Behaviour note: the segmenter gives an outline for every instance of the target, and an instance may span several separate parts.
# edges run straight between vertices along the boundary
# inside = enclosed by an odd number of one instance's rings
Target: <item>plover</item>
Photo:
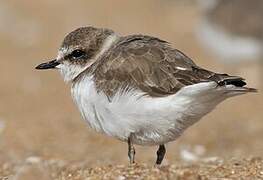
[[[51,61],[38,65],[35,69],[58,69],[66,81],[72,84],[71,90],[72,96],[84,119],[88,123],[91,128],[128,143],[128,155],[130,163],[134,163],[135,149],[133,144],[144,145],[154,145],[159,146],[157,153],[156,165],[160,165],[165,155],[165,144],[178,138],[186,129],[212,110],[218,104],[222,101],[230,97],[256,91],[256,89],[245,87],[246,84],[243,78],[236,76],[231,76],[210,71],[197,66],[193,61],[182,52],[174,48],[167,42],[158,38],[145,35],[138,35],[120,36],[113,31],[108,29],[89,27],[81,27],[68,34],[65,38],[58,52],[57,58]]]

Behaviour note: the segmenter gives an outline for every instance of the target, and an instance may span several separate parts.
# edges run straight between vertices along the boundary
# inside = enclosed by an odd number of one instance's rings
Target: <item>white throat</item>
[[[89,67],[95,62],[100,59],[100,58],[105,52],[109,50],[112,45],[118,40],[119,36],[117,34],[113,34],[108,37],[107,37],[102,46],[100,50],[97,54],[93,59],[89,60],[89,64],[88,62],[87,65],[82,67],[78,65],[74,65],[67,62],[64,62],[64,63],[57,66],[65,82],[67,82],[71,81],[75,78],[82,72]],[[58,52],[58,56],[57,58],[58,60],[62,58],[66,53],[67,49],[62,49]]]

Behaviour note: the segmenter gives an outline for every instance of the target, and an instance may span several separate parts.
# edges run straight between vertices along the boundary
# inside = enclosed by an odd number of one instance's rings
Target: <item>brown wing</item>
[[[105,55],[96,66],[96,70],[94,72],[94,77],[97,89],[102,91],[109,97],[113,96],[118,89],[128,90],[129,89],[139,89],[148,95],[154,97],[166,96],[175,93],[183,87],[189,85],[201,82],[210,81],[215,81],[219,82],[226,77],[230,77],[226,75],[221,75],[202,69],[195,65],[193,61],[184,54],[178,50],[171,48],[168,43],[159,39],[147,36],[137,35],[125,37],[106,54]]]

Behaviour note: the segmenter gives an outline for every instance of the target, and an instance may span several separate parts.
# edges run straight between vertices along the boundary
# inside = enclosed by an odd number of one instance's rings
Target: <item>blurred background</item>
[[[93,164],[112,164],[127,163],[127,144],[112,138],[99,134],[88,128],[86,123],[82,119],[70,96],[70,86],[65,84],[59,74],[54,71],[38,72],[33,68],[41,62],[56,57],[57,50],[64,36],[69,32],[80,26],[93,26],[110,28],[123,35],[134,34],[148,34],[171,42],[174,47],[184,52],[199,65],[210,70],[242,76],[246,78],[249,85],[259,89],[259,93],[246,95],[229,99],[218,106],[215,110],[189,129],[176,141],[168,144],[167,157],[164,163],[175,163],[179,160],[193,161],[199,158],[218,157],[228,158],[233,156],[242,157],[263,155],[263,98],[262,91],[263,57],[262,53],[263,35],[263,5],[262,0],[222,0],[218,1],[196,0],[139,0],[125,1],[121,0],[109,1],[98,0],[94,1],[74,0],[63,1],[59,0],[33,1],[0,0],[0,49],[1,53],[0,78],[0,161],[10,161],[14,162],[34,156],[40,156],[47,159],[52,158],[70,161],[84,161]],[[155,162],[155,154],[157,147],[137,147],[137,161],[151,163]]]

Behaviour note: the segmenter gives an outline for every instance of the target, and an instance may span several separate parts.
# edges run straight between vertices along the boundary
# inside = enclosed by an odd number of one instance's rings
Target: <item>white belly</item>
[[[95,130],[117,138],[121,140],[126,141],[130,134],[133,134],[133,140],[135,144],[148,145],[154,145],[163,144],[174,140],[188,127],[197,121],[203,116],[209,112],[219,103],[226,98],[226,88],[217,88],[214,82],[196,84],[182,88],[177,94],[164,97],[153,98],[146,96],[142,96],[143,93],[136,91],[131,91],[125,94],[117,93],[110,102],[104,93],[98,93],[91,78],[87,76],[84,80],[72,86],[72,95],[83,117],[88,123]]]

